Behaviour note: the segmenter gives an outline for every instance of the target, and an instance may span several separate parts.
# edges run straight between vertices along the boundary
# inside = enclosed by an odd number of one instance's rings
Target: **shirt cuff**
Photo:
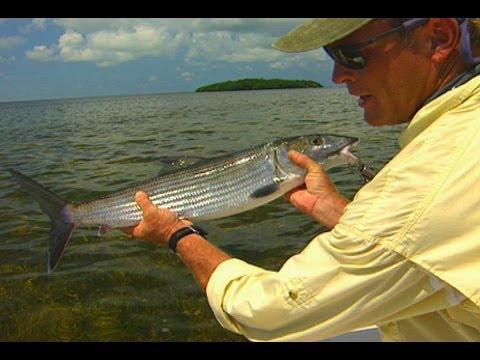
[[[223,262],[215,269],[210,278],[206,288],[206,295],[211,308],[218,322],[225,328],[229,330],[240,334],[241,332],[238,325],[223,309],[223,298],[231,282],[244,276],[248,276],[266,272],[265,270],[259,267],[247,263],[239,259],[233,258]]]

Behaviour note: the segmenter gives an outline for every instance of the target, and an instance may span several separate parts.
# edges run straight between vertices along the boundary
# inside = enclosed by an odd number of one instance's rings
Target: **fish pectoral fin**
[[[252,198],[261,198],[269,195],[273,193],[278,189],[280,184],[276,183],[277,184],[273,183],[261,187],[253,192],[250,196]]]

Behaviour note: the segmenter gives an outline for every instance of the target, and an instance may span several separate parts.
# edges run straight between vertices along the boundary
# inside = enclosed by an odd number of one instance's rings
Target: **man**
[[[480,341],[480,155],[480,83],[478,53],[480,26],[478,19],[432,18],[428,19],[314,19],[301,25],[278,40],[273,47],[285,51],[308,51],[323,47],[334,60],[333,82],[345,85],[364,110],[365,120],[373,127],[410,122],[400,137],[401,151],[350,201],[339,194],[322,167],[304,155],[293,151],[289,154],[293,162],[307,169],[304,187],[292,191],[286,197],[294,206],[332,229],[315,237],[302,252],[288,259],[278,272],[268,271],[231,257],[213,245],[203,236],[188,228],[191,222],[179,219],[168,210],[156,208],[142,192],[137,193],[136,199],[145,216],[140,224],[128,230],[134,237],[162,244],[170,243],[205,291],[214,314],[222,326],[255,341],[272,340],[316,341],[368,326],[378,325],[383,341]]]

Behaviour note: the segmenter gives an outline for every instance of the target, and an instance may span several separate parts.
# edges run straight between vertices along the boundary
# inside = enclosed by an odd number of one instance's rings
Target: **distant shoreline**
[[[246,79],[234,80],[216,83],[215,83],[197,88],[195,92],[227,91],[252,90],[281,89],[304,88],[322,88],[323,86],[317,82],[309,80],[296,80],[274,79],[252,78]]]
[[[91,95],[81,94],[77,96],[52,97],[32,98],[5,99],[5,100],[0,99],[0,105],[4,105],[27,102],[37,102],[60,101],[66,101],[84,99],[104,98],[121,97],[149,96],[165,95],[180,94],[191,94],[196,92],[196,90],[181,90],[182,91],[148,92],[126,93],[98,94]],[[323,86],[322,84],[321,88],[326,89],[339,89],[341,88],[346,89],[346,86],[342,85],[331,85]],[[314,88],[318,88],[316,85]]]

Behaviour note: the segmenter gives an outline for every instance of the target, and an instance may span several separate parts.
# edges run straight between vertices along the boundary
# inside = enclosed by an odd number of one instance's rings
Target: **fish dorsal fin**
[[[167,157],[160,159],[161,164],[162,162],[162,167],[157,176],[159,176],[167,174],[178,171],[180,169],[186,168],[190,166],[194,165],[202,161],[206,161],[206,159],[202,157],[194,156],[175,156],[173,157]]]

